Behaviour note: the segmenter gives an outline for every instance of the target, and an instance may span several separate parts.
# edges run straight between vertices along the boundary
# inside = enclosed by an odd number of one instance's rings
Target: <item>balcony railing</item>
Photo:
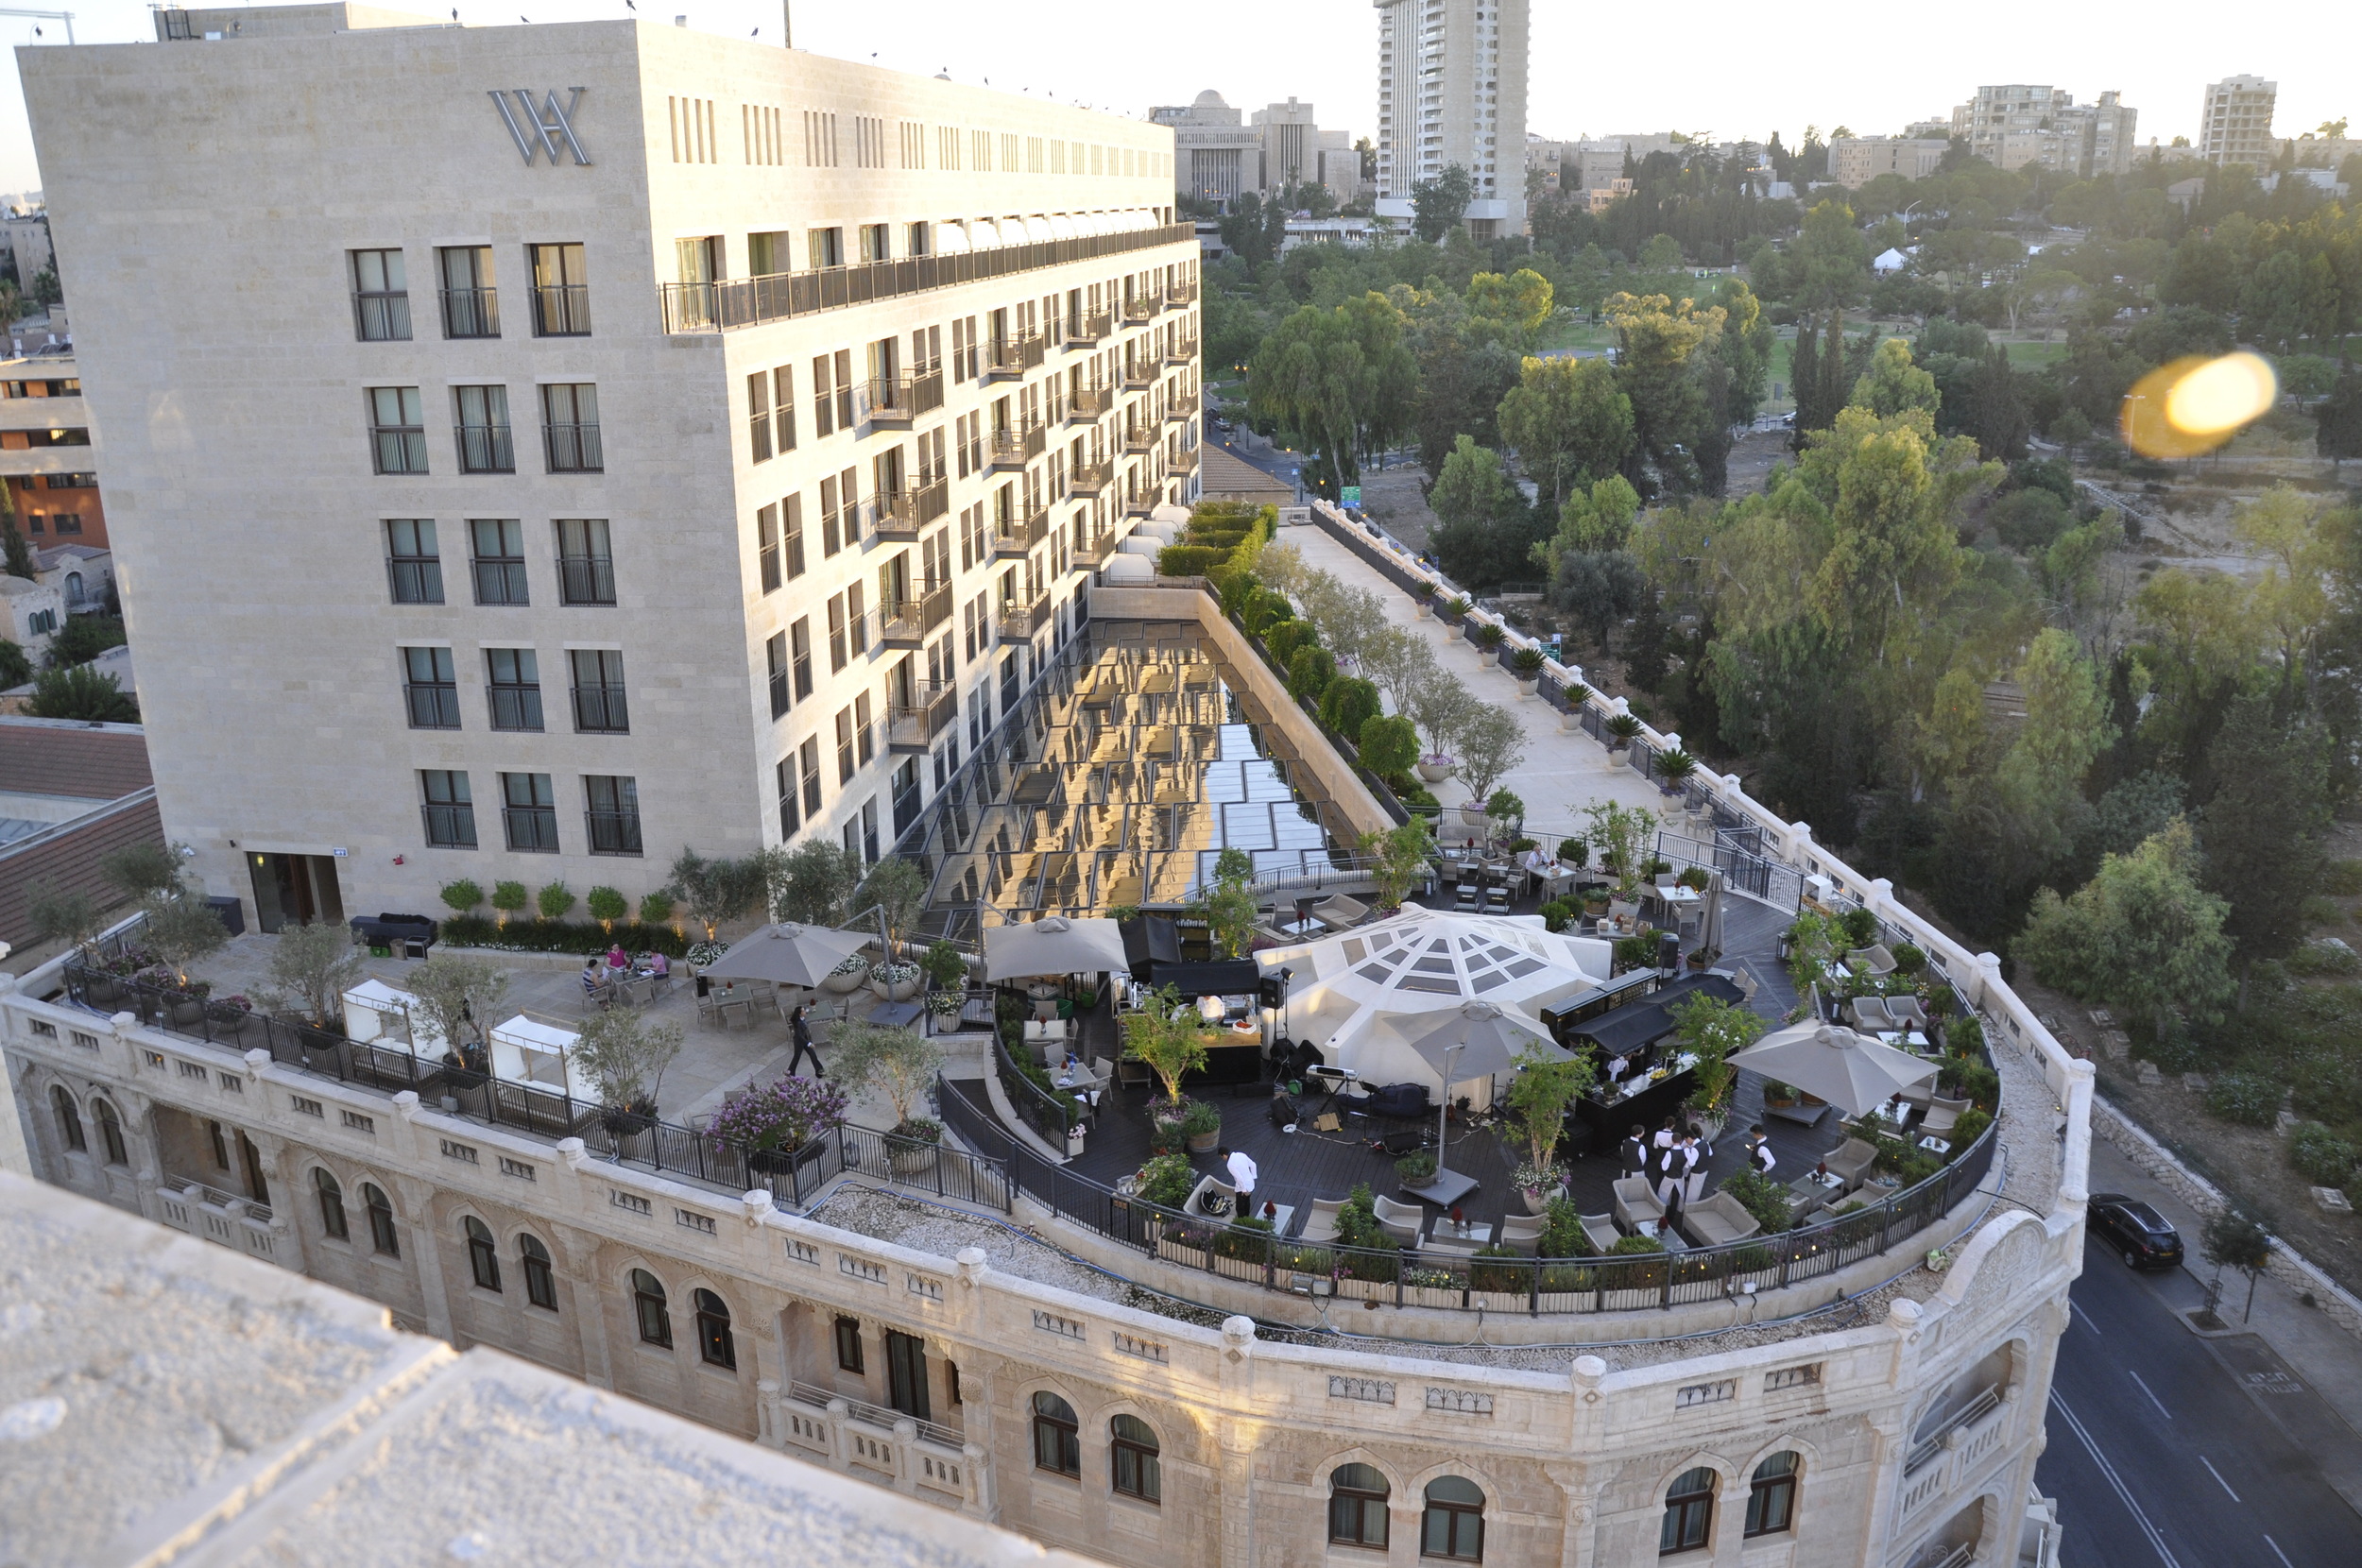
[[[995,533],[995,554],[1001,556],[1023,557],[1047,537],[1049,513],[1046,506],[1033,508],[1001,523]]]
[[[938,369],[872,380],[868,384],[868,419],[873,425],[906,426],[919,417],[937,411],[944,406],[945,383],[942,372]]]
[[[930,749],[935,738],[958,717],[958,696],[955,687],[930,685],[916,686],[910,703],[896,702],[890,707],[887,726],[887,743],[889,752],[922,753]]]
[[[501,335],[495,288],[443,289],[440,293],[444,334],[449,339],[480,338],[496,338]]]
[[[1127,323],[1140,323],[1153,319],[1160,305],[1155,295],[1144,294],[1125,300],[1122,309],[1123,317]]]
[[[471,804],[431,803],[421,805],[422,820],[426,842],[429,845],[451,847],[475,847],[477,844],[475,826]]]
[[[541,693],[539,686],[495,685],[488,688],[492,728],[497,731],[521,732],[539,732],[545,729]]]
[[[915,257],[857,265],[705,283],[675,283],[660,285],[665,332],[726,331],[1099,258],[1195,241],[1195,225],[1185,222],[1120,233],[1029,243],[958,255]]]
[[[575,685],[572,690],[574,707],[575,728],[578,733],[628,733],[628,709],[625,688],[619,684]]]
[[[937,479],[878,497],[872,529],[880,537],[904,539],[915,537],[922,527],[949,514],[949,481]]]
[[[1159,502],[1158,493],[1152,489],[1136,492],[1127,497],[1123,508],[1123,515],[1129,518],[1148,518]]]
[[[476,604],[487,605],[529,604],[529,589],[525,563],[521,559],[505,556],[476,558],[471,561]]]
[[[555,807],[512,807],[503,809],[504,827],[507,848],[515,852],[556,853],[559,851]]]
[[[613,605],[617,603],[613,559],[608,555],[565,554],[558,558],[562,604],[573,605]]]
[[[1120,542],[1112,532],[1095,535],[1074,550],[1072,559],[1077,568],[1091,570],[1100,566],[1113,554]]]
[[[371,430],[375,472],[382,474],[425,474],[428,470],[426,437],[422,427],[377,427]]]
[[[880,639],[886,647],[910,648],[923,646],[925,639],[950,618],[953,608],[951,583],[927,581],[899,600],[889,602],[881,608],[879,624]]]
[[[1095,385],[1076,389],[1071,393],[1068,418],[1069,423],[1087,423],[1104,416],[1114,405],[1115,388]]]
[[[1038,422],[1021,428],[995,430],[988,435],[987,469],[1021,469],[1029,462],[1043,455],[1047,449],[1046,425]]]
[[[1112,463],[1101,462],[1094,464],[1078,464],[1069,470],[1066,494],[1069,498],[1091,496],[1104,488],[1114,476]]]
[[[1199,284],[1194,281],[1175,281],[1169,286],[1166,297],[1168,307],[1176,307],[1196,302],[1199,297]]]
[[[366,341],[390,341],[408,340],[413,336],[407,292],[357,292],[352,295],[358,340]]]
[[[998,624],[1001,638],[1005,640],[1027,640],[1038,630],[1047,625],[1050,615],[1050,597],[1046,590],[1032,603],[1005,602],[1001,606]]]
[[[586,810],[586,824],[591,853],[636,856],[642,853],[641,825],[637,810]]]
[[[591,331],[587,285],[578,284],[536,285],[532,291],[536,334],[542,337],[590,335]]]
[[[1163,357],[1167,365],[1178,365],[1195,362],[1199,353],[1199,340],[1193,338],[1176,338],[1171,346],[1166,349]]]
[[[507,473],[515,470],[512,429],[505,425],[462,425],[455,426],[462,473]]]
[[[1199,464],[1199,449],[1190,448],[1182,452],[1170,465],[1170,471],[1176,474],[1185,474],[1197,471]]]
[[[1154,362],[1143,359],[1126,364],[1122,373],[1122,385],[1127,390],[1144,390],[1154,385],[1160,369]]]
[[[1143,425],[1126,431],[1124,435],[1124,451],[1131,454],[1142,454],[1154,451],[1159,439],[1157,432],[1151,426]]]
[[[543,426],[549,472],[600,472],[604,467],[600,426],[595,423],[562,423]]]
[[[461,724],[456,684],[438,682],[410,682],[404,686],[410,727],[427,729],[458,729]]]
[[[1070,313],[1067,323],[1067,338],[1071,343],[1095,344],[1110,334],[1112,328],[1112,315],[1110,312],[1103,310]]]
[[[1045,361],[1046,346],[1039,333],[1021,333],[1005,338],[989,340],[984,346],[984,367],[985,379],[1020,377],[1041,366]]]
[[[439,604],[443,602],[443,586],[439,559],[417,557],[389,557],[387,561],[392,600],[398,604]]]

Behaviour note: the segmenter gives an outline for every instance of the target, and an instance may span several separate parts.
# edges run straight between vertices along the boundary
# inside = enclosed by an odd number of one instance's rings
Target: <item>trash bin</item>
[[[204,901],[233,937],[244,934],[246,929],[241,900],[234,896],[207,896]]]

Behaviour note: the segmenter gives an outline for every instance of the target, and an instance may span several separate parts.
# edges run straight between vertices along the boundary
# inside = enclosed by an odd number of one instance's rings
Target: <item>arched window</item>
[[[495,1239],[490,1230],[479,1219],[471,1216],[463,1219],[473,1283],[480,1287],[496,1293],[502,1290]]]
[[[102,1099],[94,1102],[94,1114],[98,1124],[107,1163],[115,1166],[128,1166],[129,1162],[118,1115],[111,1103]]]
[[[368,1217],[373,1244],[376,1252],[386,1256],[399,1257],[400,1248],[391,1203],[381,1189],[372,1184],[365,1183],[362,1188],[363,1201]]]
[[[1382,1473],[1366,1463],[1347,1463],[1332,1471],[1328,1538],[1331,1542],[1385,1550],[1389,1544],[1388,1504],[1390,1486]]]
[[[520,1236],[519,1247],[529,1304],[556,1312],[557,1308],[551,1257],[545,1246],[530,1234]]]
[[[1425,1507],[1422,1519],[1421,1552],[1422,1557],[1478,1562],[1482,1559],[1484,1492],[1474,1483],[1460,1476],[1443,1476],[1429,1483],[1425,1490]]]
[[[1753,1474],[1743,1533],[1748,1537],[1782,1533],[1792,1529],[1795,1497],[1800,1462],[1797,1453],[1785,1450],[1768,1457],[1756,1466]]]
[[[666,1296],[663,1286],[648,1271],[635,1269],[630,1276],[636,1316],[640,1338],[645,1343],[670,1348],[673,1342]]]
[[[52,1085],[53,1105],[66,1148],[75,1151],[88,1151],[84,1127],[78,1107],[70,1093],[61,1085]]]
[[[1660,1556],[1703,1548],[1710,1535],[1717,1474],[1708,1467],[1696,1467],[1677,1476],[1668,1490],[1660,1535]]]
[[[332,1174],[323,1167],[315,1167],[314,1174],[323,1230],[327,1236],[340,1240],[349,1240],[349,1226],[340,1186]]]
[[[1118,1414],[1109,1421],[1112,1485],[1115,1491],[1154,1504],[1161,1501],[1160,1445],[1153,1428],[1141,1419],[1129,1414]]]
[[[1036,1468],[1079,1480],[1080,1471],[1079,1427],[1075,1411],[1064,1399],[1044,1389],[1033,1395],[1033,1430]]]
[[[692,1293],[701,1358],[708,1364],[735,1371],[735,1353],[728,1308],[717,1294],[700,1287]]]

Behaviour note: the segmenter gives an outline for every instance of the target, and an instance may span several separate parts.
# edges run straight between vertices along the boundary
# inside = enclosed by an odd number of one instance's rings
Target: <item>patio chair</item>
[[[1334,895],[1312,906],[1310,913],[1332,929],[1352,927],[1366,919],[1371,912],[1369,907],[1346,895]]]
[[[1238,1190],[1212,1175],[1207,1175],[1201,1179],[1185,1202],[1183,1212],[1194,1218],[1216,1218],[1236,1219]],[[1221,1215],[1212,1215],[1204,1205],[1208,1196],[1229,1200],[1227,1206]]]
[[[1308,1243],[1322,1243],[1335,1241],[1339,1230],[1338,1218],[1344,1201],[1331,1200],[1314,1200],[1309,1205],[1308,1216],[1298,1239]]]
[[[1862,964],[1872,978],[1882,979],[1895,972],[1897,966],[1894,957],[1882,943],[1860,949],[1851,950],[1846,955],[1847,964]]]
[[[1404,1248],[1415,1248],[1419,1242],[1425,1220],[1425,1212],[1417,1203],[1402,1203],[1382,1196],[1374,1199],[1374,1212],[1382,1228]]]
[[[1927,1111],[1931,1106],[1936,1080],[1931,1079],[1915,1087],[1903,1091],[1901,1097],[1906,1105],[1922,1112]]]
[[[1095,1091],[1104,1092],[1114,1081],[1115,1065],[1103,1056],[1090,1059],[1088,1065],[1091,1081],[1087,1087]]]
[[[1741,1239],[1760,1233],[1762,1223],[1730,1193],[1718,1191],[1708,1197],[1686,1207],[1683,1214],[1683,1226],[1688,1236],[1702,1246],[1711,1246]]]
[[[1607,1253],[1620,1237],[1613,1214],[1582,1215],[1581,1222],[1586,1238],[1596,1253]]]
[[[1961,1115],[1971,1108],[1972,1102],[1967,1099],[1931,1099],[1918,1131],[1923,1135],[1931,1135],[1948,1138]]]
[[[1848,1137],[1843,1144],[1824,1156],[1823,1160],[1829,1171],[1842,1178],[1848,1191],[1858,1189],[1877,1157],[1878,1152],[1875,1147],[1857,1138]]]
[[[1548,1217],[1536,1215],[1505,1218],[1500,1228],[1499,1244],[1526,1256],[1535,1256]]]
[[[1484,888],[1482,912],[1489,914],[1504,914],[1508,912],[1510,900],[1508,891],[1504,883],[1498,879],[1489,880]]]
[[[1861,997],[1851,999],[1846,1005],[1847,1014],[1857,1028],[1865,1032],[1876,1033],[1891,1031],[1895,1026],[1883,999],[1875,997]]]
[[[1917,1031],[1924,1033],[1928,1026],[1928,1019],[1918,998],[1910,996],[1896,996],[1884,998],[1885,1012],[1897,1028]]]
[[[1642,1225],[1662,1220],[1666,1212],[1644,1177],[1618,1178],[1613,1185],[1615,1219],[1621,1229],[1636,1234]]]

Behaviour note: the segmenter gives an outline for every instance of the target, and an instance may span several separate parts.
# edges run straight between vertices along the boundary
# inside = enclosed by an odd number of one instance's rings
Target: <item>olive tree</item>
[[[447,1051],[455,1053],[485,1032],[487,1019],[499,1011],[507,986],[507,972],[489,960],[444,953],[426,960],[410,969],[404,980],[426,1027],[441,1039]],[[418,1044],[418,1030],[414,1019],[413,1043]]]
[[[1521,722],[1507,709],[1495,704],[1477,704],[1459,731],[1459,775],[1469,789],[1471,802],[1488,802],[1498,780],[1522,764],[1526,758],[1526,735]]]
[[[267,970],[268,985],[262,999],[275,1012],[291,1004],[300,1008],[310,1022],[324,1028],[334,1028],[341,1014],[341,994],[362,977],[367,963],[347,927],[324,923],[283,925],[273,948]]]
[[[679,1023],[648,1024],[634,1008],[619,1004],[584,1020],[573,1060],[594,1083],[603,1106],[656,1116],[662,1074],[683,1048],[684,1033]]]

